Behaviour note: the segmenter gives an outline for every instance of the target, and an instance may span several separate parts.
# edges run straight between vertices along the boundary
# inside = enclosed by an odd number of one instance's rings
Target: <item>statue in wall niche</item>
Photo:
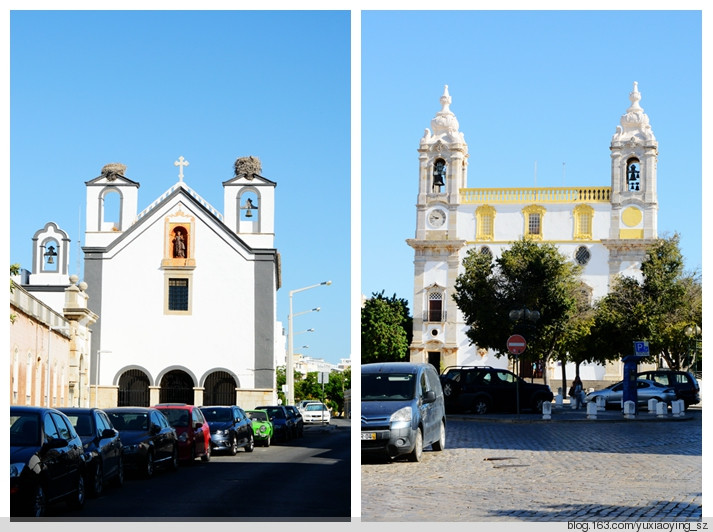
[[[186,258],[186,245],[184,237],[180,231],[176,231],[175,236],[173,240],[173,254],[174,258]]]
[[[237,177],[245,175],[247,179],[253,179],[254,175],[258,175],[262,173],[261,166],[261,162],[259,158],[252,156],[247,157],[242,157],[237,159],[234,164],[234,175]]]

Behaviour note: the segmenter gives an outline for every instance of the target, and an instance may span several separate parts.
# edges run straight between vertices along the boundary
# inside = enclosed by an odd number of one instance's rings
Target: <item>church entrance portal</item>
[[[124,372],[119,380],[119,385],[117,406],[135,406],[148,407],[150,402],[149,395],[149,378],[142,370],[134,369]]]
[[[172,370],[165,375],[162,379],[160,385],[159,402],[164,403],[179,403],[194,404],[194,384],[193,380],[185,371],[179,370]]]
[[[217,371],[210,374],[205,380],[204,405],[208,406],[219,405],[234,405],[236,402],[236,392],[237,384],[233,376],[226,372],[222,371]]]

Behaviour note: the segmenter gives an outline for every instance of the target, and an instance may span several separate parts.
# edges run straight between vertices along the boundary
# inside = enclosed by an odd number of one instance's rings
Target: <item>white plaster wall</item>
[[[241,387],[253,387],[252,371],[254,363],[253,329],[254,287],[253,263],[233,251],[231,244],[203,222],[197,213],[192,213],[196,218],[194,233],[196,267],[191,280],[192,311],[190,316],[164,315],[165,287],[165,272],[160,268],[164,246],[164,215],[158,216],[141,228],[141,233],[127,245],[123,245],[104,262],[102,308],[100,313],[102,322],[101,349],[112,351],[101,356],[101,383],[114,382],[121,369],[129,365],[138,365],[147,369],[154,380],[163,369],[176,366],[188,368],[198,380],[210,369],[225,367],[239,375]]]

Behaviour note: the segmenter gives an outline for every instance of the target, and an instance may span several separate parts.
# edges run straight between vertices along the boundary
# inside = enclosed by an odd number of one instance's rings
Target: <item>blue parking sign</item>
[[[648,341],[635,341],[634,343],[635,349],[635,353],[638,354],[648,354],[649,352],[649,346]]]

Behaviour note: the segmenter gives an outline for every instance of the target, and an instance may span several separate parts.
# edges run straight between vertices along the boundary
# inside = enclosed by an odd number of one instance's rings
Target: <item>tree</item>
[[[404,360],[407,356],[412,334],[412,318],[409,312],[408,303],[405,299],[397,298],[396,294],[388,298],[384,296],[384,290],[380,293],[373,293],[371,298],[367,299],[361,311],[361,363],[396,361]]]
[[[609,294],[598,303],[592,335],[593,343],[611,359],[632,354],[634,341],[646,339],[649,343],[650,361],[655,362],[662,358],[671,369],[684,369],[693,362],[691,354],[692,338],[685,333],[689,327],[702,326],[702,286],[699,272],[685,273],[683,269],[683,260],[679,247],[680,238],[678,234],[658,239],[649,249],[641,267],[643,281],[621,276],[615,280]]]
[[[464,316],[469,328],[466,334],[473,344],[494,350],[498,357],[507,353],[506,343],[509,336],[515,333],[523,334],[527,341],[527,349],[520,358],[527,362],[542,361],[546,364],[562,341],[568,322],[575,314],[578,294],[580,290],[579,267],[563,256],[553,244],[542,244],[523,238],[515,243],[494,261],[487,255],[473,250],[469,251],[463,261],[464,272],[456,278],[454,299]],[[539,311],[540,317],[536,323],[520,320],[513,323],[510,319],[511,311],[524,308]]]
[[[10,264],[10,276],[18,275],[20,272],[20,264]],[[14,323],[18,316],[14,313],[10,313],[10,323]],[[10,293],[14,292],[15,285],[14,281],[10,278]]]

